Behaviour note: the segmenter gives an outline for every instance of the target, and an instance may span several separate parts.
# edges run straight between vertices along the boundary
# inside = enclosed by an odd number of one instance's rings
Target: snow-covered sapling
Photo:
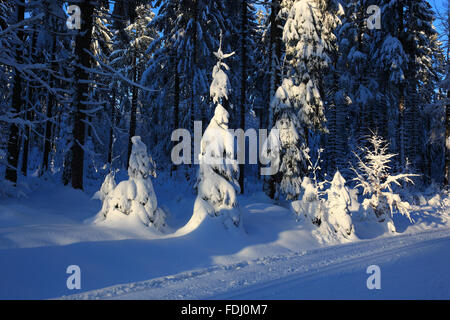
[[[319,171],[321,170],[320,164],[321,160],[320,157],[323,150],[319,148],[317,159],[313,164],[309,156],[305,159],[308,164],[308,169],[312,174],[312,178],[305,176],[301,182],[301,188],[302,192],[299,200],[293,202],[291,206],[294,212],[298,215],[302,214],[310,220],[314,225],[320,226],[324,217],[325,208],[324,199],[325,192],[323,191],[326,181],[319,181],[317,176]]]
[[[332,226],[336,233],[340,233],[345,237],[351,235],[354,229],[351,217],[349,213],[349,207],[351,203],[351,199],[349,189],[345,186],[346,180],[342,176],[338,170],[335,174],[330,187],[326,190],[327,196],[327,217],[328,223]]]
[[[236,195],[239,188],[237,180],[239,173],[237,162],[234,158],[234,136],[228,131],[229,113],[221,104],[228,96],[230,91],[228,77],[225,72],[221,69],[223,67],[228,70],[228,66],[221,61],[232,54],[223,54],[219,46],[219,50],[215,53],[218,61],[212,73],[213,80],[210,89],[210,95],[216,105],[214,115],[205,131],[201,141],[201,148],[199,156],[199,170],[196,187],[198,191],[198,195],[194,210],[205,210],[209,215],[216,216],[222,216],[225,227],[235,226],[239,226],[241,221],[240,212],[237,201]]]
[[[147,148],[138,135],[131,138],[133,144],[129,162],[129,166],[128,171],[129,179],[121,182],[116,186],[113,178],[110,173],[106,178],[98,195],[100,197],[104,197],[102,209],[98,215],[96,221],[101,221],[111,219],[121,219],[126,216],[129,219],[139,221],[145,225],[154,227],[157,231],[162,231],[165,225],[165,213],[157,205],[157,201],[150,176],[155,176],[154,164],[151,158],[147,154]]]
[[[362,159],[356,154],[358,161],[357,169],[352,168],[356,175],[357,187],[363,188],[363,195],[369,196],[363,202],[364,209],[374,214],[378,221],[386,223],[389,231],[396,232],[396,230],[391,217],[394,212],[398,212],[406,217],[412,222],[410,214],[411,208],[410,203],[402,201],[399,195],[394,193],[390,184],[394,184],[401,186],[401,181],[412,183],[414,182],[409,178],[419,175],[413,174],[403,173],[391,176],[389,164],[391,160],[395,155],[388,153],[388,144],[383,138],[374,133],[368,140],[372,148],[361,148],[364,154],[364,159]]]

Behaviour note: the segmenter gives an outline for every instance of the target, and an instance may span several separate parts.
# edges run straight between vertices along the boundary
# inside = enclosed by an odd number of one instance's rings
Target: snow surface
[[[432,195],[424,196],[424,203],[413,212],[414,225],[404,216],[393,217],[399,234],[393,237],[375,221],[358,216],[356,211],[352,211],[356,237],[360,239],[329,243],[311,222],[297,221],[295,216],[289,209],[276,205],[261,192],[239,197],[244,232],[232,232],[213,220],[192,214],[196,195],[186,183],[160,177],[153,182],[159,205],[168,213],[167,222],[172,231],[163,235],[150,232],[143,224],[141,229],[115,228],[84,223],[86,219],[94,217],[101,207],[101,201],[91,199],[89,194],[47,182],[29,194],[27,198],[13,199],[0,199],[0,270],[1,274],[0,299],[39,299],[64,297],[78,299],[140,298],[144,299],[189,298],[315,298],[387,297],[450,298],[449,255],[450,237],[448,199]],[[372,263],[381,265],[383,290],[378,293],[367,290],[365,268]],[[69,290],[66,286],[68,265],[79,265],[81,270],[81,290]],[[388,281],[400,281],[403,287],[394,287]],[[417,280],[406,287],[407,277]]]

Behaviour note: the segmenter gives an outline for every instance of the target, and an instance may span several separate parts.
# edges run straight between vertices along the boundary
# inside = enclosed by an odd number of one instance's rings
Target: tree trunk
[[[275,93],[275,92],[280,84],[280,76],[279,63],[281,56],[281,30],[278,16],[280,8],[280,0],[272,0],[271,4],[270,23],[270,37],[269,50],[270,72],[270,79],[268,97],[267,101],[267,105],[269,109],[264,126],[268,129],[274,124],[273,114],[270,106],[270,102]]]
[[[180,88],[180,80],[178,72],[178,66],[176,54],[175,53],[173,59],[172,57],[172,62],[174,70],[174,121],[173,130],[177,129],[179,126],[179,110]],[[172,176],[172,172],[177,170],[177,166],[173,163],[172,162],[171,170],[171,174]],[[177,142],[174,142],[174,146],[175,144]]]
[[[7,149],[7,161],[8,163],[5,174],[5,179],[17,184],[17,170],[19,158],[19,128],[17,124],[11,123]],[[15,118],[18,116],[21,110],[22,101],[21,97],[22,91],[22,78],[18,69],[16,67],[15,71],[13,87],[11,111],[15,114]],[[17,24],[24,20],[25,7],[18,0],[16,8]],[[16,52],[16,63],[19,64],[22,62],[22,52],[19,48]],[[21,28],[18,29],[17,36],[22,46],[23,44],[24,35]]]
[[[444,187],[447,187],[449,185],[450,177],[450,137],[450,104],[446,104],[445,109],[445,142],[444,146],[445,150],[445,162],[444,183]],[[447,70],[447,82],[450,76],[449,73],[450,67],[449,65],[450,61],[449,57],[450,49],[450,44],[447,43],[447,54],[446,58]],[[447,9],[447,25],[448,39],[450,39],[450,2]],[[447,102],[450,98],[450,93],[447,86]]]
[[[110,168],[112,166],[113,150],[114,134],[114,130],[116,115],[115,109],[116,97],[116,91],[114,87],[112,91],[111,114],[111,122],[109,135],[108,156],[107,162],[110,164]]]
[[[195,74],[194,68],[197,68],[197,35],[198,29],[197,31],[198,13],[198,0],[194,0],[194,9],[193,15],[194,13],[193,22],[193,55],[194,65],[192,66],[193,70],[191,70],[191,83],[190,112],[191,131],[193,134],[194,128],[194,123],[196,115],[195,94],[196,96],[194,80]]]
[[[56,104],[56,99],[55,95],[50,92],[49,91],[47,101],[46,119],[45,128],[45,132],[44,149],[42,166],[40,174],[41,175],[48,170],[49,157],[51,149],[52,139],[52,130],[53,126],[52,122],[53,112],[54,105]],[[55,61],[56,57],[55,58],[56,44],[56,35],[53,35],[52,44],[52,53],[51,60],[52,58],[51,68],[53,72],[56,72],[57,66]],[[54,89],[56,82],[52,74],[50,74],[50,84]]]
[[[405,99],[405,87],[402,83],[399,86],[399,93],[398,116],[398,151],[399,156],[398,158],[400,171],[404,168],[405,164],[404,139],[404,121]],[[398,8],[397,6],[398,14],[399,26],[398,31],[398,35],[399,39],[404,46],[404,40],[402,36],[404,23],[403,25],[403,4],[400,2],[398,2]]]
[[[136,115],[137,111],[138,93],[138,89],[135,85],[132,88],[132,93],[131,112],[130,116],[129,137],[128,145],[127,162],[127,169],[129,165],[129,159],[131,155],[132,147],[132,143],[131,139],[136,133]],[[138,81],[138,74],[137,59],[137,55],[136,48],[133,55],[133,81],[136,82]]]
[[[89,95],[89,74],[88,69],[91,65],[91,58],[88,52],[90,49],[92,35],[94,2],[91,0],[84,0],[83,2],[74,4],[79,6],[81,11],[81,29],[76,36],[75,43],[75,53],[78,62],[74,72],[76,86],[74,102],[74,121],[73,136],[74,140],[72,146],[71,177],[72,187],[76,189],[83,189],[84,159],[85,127],[86,114],[84,112],[86,109],[85,101]]]
[[[28,167],[29,150],[30,146],[31,134],[31,126],[26,124],[25,129],[23,148],[22,163],[21,170],[22,168],[22,173],[25,177],[27,175]],[[27,110],[25,114],[26,115],[25,120],[33,121],[34,117],[34,113],[32,109],[31,99],[33,98],[33,94],[34,90],[31,85],[30,81],[27,81],[27,100],[25,104]],[[31,45],[29,55],[30,62],[35,62],[34,56],[35,46],[36,44],[37,32],[33,30],[31,38]]]
[[[445,109],[445,170],[444,183],[444,187],[449,185],[450,175],[450,150],[449,146],[450,138],[450,105],[448,104],[447,104]],[[450,99],[450,93],[448,89],[447,92],[447,99]]]
[[[241,17],[241,74],[240,107],[240,128],[245,131],[246,98],[247,90],[247,34],[248,18],[247,11],[248,7],[247,0],[242,0]],[[245,163],[239,163],[239,172],[240,170],[239,179],[240,191],[242,195],[244,192],[244,183],[245,167]],[[243,137],[244,140],[242,144],[243,150],[238,151],[245,154],[246,147],[245,146],[245,137]],[[245,157],[243,160],[245,161]]]

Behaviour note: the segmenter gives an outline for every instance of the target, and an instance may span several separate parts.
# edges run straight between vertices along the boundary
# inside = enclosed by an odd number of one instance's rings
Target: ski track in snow
[[[316,279],[321,281],[328,276],[338,275],[343,273],[358,272],[362,274],[363,283],[365,287],[365,279],[369,276],[365,272],[368,265],[393,262],[410,257],[445,243],[450,249],[450,228],[442,229],[362,241],[353,243],[266,257],[227,265],[215,265],[210,267],[188,271],[173,275],[132,283],[122,284],[69,296],[63,296],[62,299],[228,299],[253,298],[262,292],[270,298],[277,298],[275,288],[297,284]],[[446,290],[448,295],[448,284],[444,283]],[[444,254],[444,260],[450,258]],[[444,274],[444,280],[449,277]]]

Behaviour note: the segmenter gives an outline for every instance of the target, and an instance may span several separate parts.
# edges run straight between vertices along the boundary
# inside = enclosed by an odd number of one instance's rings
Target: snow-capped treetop
[[[331,183],[331,185],[337,188],[338,189],[343,188],[341,187],[345,186],[346,181],[342,176],[339,171],[336,171],[336,172]]]
[[[227,101],[231,89],[229,79],[226,73],[222,70],[222,66],[227,72],[229,69],[228,65],[221,61],[235,54],[232,52],[225,55],[222,51],[222,34],[221,36],[218,51],[214,52],[214,54],[218,60],[216,64],[213,68],[212,75],[212,82],[210,86],[210,95],[212,99],[215,104],[220,104],[224,97]]]
[[[128,175],[129,173],[130,178],[142,178],[146,179],[149,175],[156,176],[155,169],[154,171],[155,165],[152,159],[148,156],[147,152],[147,148],[145,144],[141,140],[141,136],[135,136],[131,138],[133,144],[129,162]]]
[[[94,199],[98,199],[102,201],[107,197],[107,195],[111,193],[116,187],[116,183],[114,177],[114,173],[113,171],[109,173],[108,173],[104,181],[101,186],[100,190],[95,193],[92,198]]]
[[[350,195],[348,191],[345,186],[346,180],[344,179],[339,171],[336,171],[332,181],[331,180],[331,185],[329,189],[327,189],[328,201],[342,201],[342,203],[346,206],[350,204]]]

